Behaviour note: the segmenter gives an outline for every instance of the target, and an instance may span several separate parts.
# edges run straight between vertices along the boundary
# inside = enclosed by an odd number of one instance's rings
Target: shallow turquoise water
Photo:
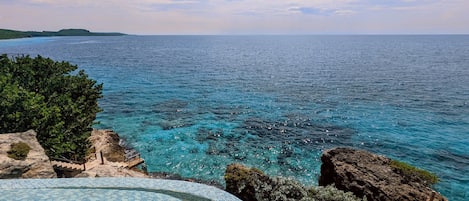
[[[235,162],[258,167],[270,174],[294,177],[306,184],[315,184],[319,175],[320,154],[325,149],[337,146],[353,146],[386,155],[434,172],[443,180],[435,187],[451,200],[469,200],[469,56],[469,36],[156,36],[152,37],[126,36],[122,37],[87,37],[36,39],[26,39],[9,42],[0,41],[0,52],[15,54],[38,54],[60,60],[66,60],[78,65],[94,78],[104,83],[104,98],[99,102],[104,110],[99,116],[100,127],[114,129],[139,151],[146,160],[149,170],[175,173],[183,176],[222,181],[226,165]]]

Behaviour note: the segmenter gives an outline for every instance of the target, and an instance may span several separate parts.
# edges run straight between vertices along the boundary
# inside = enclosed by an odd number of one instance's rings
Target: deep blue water
[[[436,173],[442,180],[435,187],[451,200],[469,200],[469,36],[443,36],[151,36],[38,38],[0,41],[0,53],[40,55],[76,64],[93,78],[104,84],[104,98],[99,102],[104,111],[99,114],[100,128],[113,128],[143,155],[150,171],[169,172],[184,176],[222,181],[226,165],[237,162],[256,167],[270,174],[293,177],[308,185],[316,184],[320,171],[320,155],[324,149],[340,146],[350,146],[368,150],[401,160]]]

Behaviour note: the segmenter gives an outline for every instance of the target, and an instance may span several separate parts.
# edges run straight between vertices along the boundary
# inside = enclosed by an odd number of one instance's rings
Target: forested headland
[[[59,31],[44,31],[40,32],[34,31],[21,31],[4,29],[0,29],[0,39],[13,39],[18,38],[39,37],[43,37],[64,36],[121,36],[126,34],[114,32],[107,33],[93,32],[88,31],[90,30],[82,29],[63,29]]]

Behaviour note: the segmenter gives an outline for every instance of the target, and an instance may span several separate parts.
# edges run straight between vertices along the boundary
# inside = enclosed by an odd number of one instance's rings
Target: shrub
[[[83,70],[76,71],[78,67],[67,62],[59,62],[39,56],[32,58],[26,56],[11,58],[4,54],[0,56],[0,102],[0,133],[23,132],[33,128],[37,133],[37,139],[49,157],[63,157],[74,160],[82,160],[90,145],[87,139],[90,135],[90,129],[100,109],[97,100],[101,98],[102,84],[98,84],[87,76]]]
[[[227,167],[225,174],[226,190],[242,200],[274,201],[362,201],[350,192],[346,192],[339,190],[332,186],[322,187],[316,187],[308,188],[293,179],[280,177],[276,177],[272,178],[255,168],[248,168],[238,164],[232,164]]]
[[[8,153],[8,157],[12,158],[16,160],[25,160],[28,154],[31,149],[29,145],[23,142],[19,142],[17,143],[13,143],[10,145],[11,147],[9,151],[6,153]]]
[[[404,174],[410,176],[410,177],[415,176],[416,176],[424,180],[427,184],[432,185],[438,182],[439,178],[434,174],[428,171],[421,169],[418,168],[404,162],[399,161],[395,160],[392,160],[390,166],[391,164],[391,167],[395,168],[400,171]]]
[[[303,199],[303,201],[359,201],[366,200],[366,198],[362,199],[356,197],[353,193],[340,190],[331,185],[325,187],[321,186],[311,188],[308,193],[308,198]]]

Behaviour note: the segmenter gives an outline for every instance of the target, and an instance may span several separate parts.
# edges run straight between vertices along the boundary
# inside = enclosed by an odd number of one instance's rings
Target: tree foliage
[[[10,59],[7,55],[0,55],[0,133],[15,132],[22,132],[33,128],[38,134],[38,141],[44,148],[49,156],[79,160],[83,158],[89,145],[87,139],[90,134],[90,129],[100,109],[97,100],[102,97],[102,84],[98,84],[87,76],[83,70],[76,71],[78,67],[67,62],[58,62],[39,56],[32,58],[28,56],[23,56]]]

